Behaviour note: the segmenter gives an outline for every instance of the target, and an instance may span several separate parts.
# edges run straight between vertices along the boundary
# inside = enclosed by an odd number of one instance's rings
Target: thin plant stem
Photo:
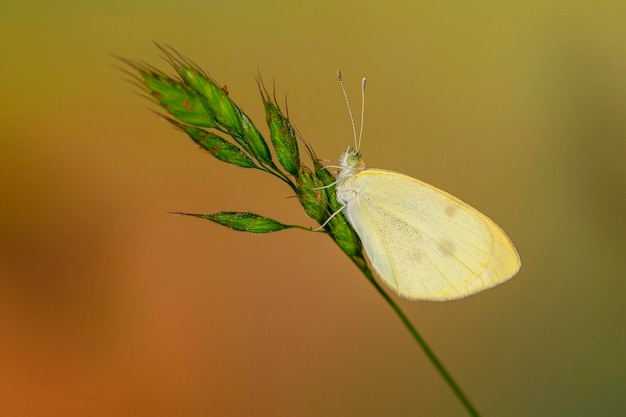
[[[474,417],[480,417],[480,415],[458,384],[447,370],[443,364],[426,342],[406,315],[398,305],[383,289],[375,279],[365,260],[362,257],[354,256],[351,259],[390,306],[394,311],[403,323],[416,342],[451,389],[469,414]]]

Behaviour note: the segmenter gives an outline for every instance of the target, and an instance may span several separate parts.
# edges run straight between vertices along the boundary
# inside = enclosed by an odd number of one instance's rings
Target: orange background
[[[186,137],[157,119],[120,72],[109,52],[166,68],[151,40],[170,44],[208,70],[219,82],[227,84],[232,98],[267,132],[254,76],[258,69],[268,84],[275,80],[278,97],[288,94],[291,119],[322,158],[336,159],[353,138],[334,70],[341,68],[354,106],[358,107],[360,76],[369,77],[363,152],[369,166],[396,170],[437,185],[480,209],[505,229],[519,250],[523,266],[518,276],[500,287],[460,301],[445,303],[399,301],[484,416],[560,416],[619,415],[626,407],[626,317],[624,259],[626,168],[626,11],[622,2],[473,2],[462,4],[399,2],[280,2],[116,1],[105,4],[69,1],[4,3],[0,7],[0,198],[0,416],[463,416],[463,410],[388,307],[342,253],[326,236],[292,230],[261,236],[237,233],[205,221],[168,215],[169,211],[208,212],[245,209],[286,222],[311,225],[286,187],[268,175],[223,164],[200,151]]]

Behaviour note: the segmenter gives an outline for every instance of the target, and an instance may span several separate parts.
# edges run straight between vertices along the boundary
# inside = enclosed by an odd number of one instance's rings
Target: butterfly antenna
[[[356,149],[358,151],[359,144],[357,141],[356,131],[355,126],[354,120],[349,101],[343,83],[341,71],[337,71],[337,77],[343,94],[345,99],[348,110],[352,128]]]
[[[361,113],[360,128],[357,145],[356,151],[358,152],[360,149],[361,142],[363,133],[364,119],[365,99],[365,94],[366,78],[362,78],[361,95]]]

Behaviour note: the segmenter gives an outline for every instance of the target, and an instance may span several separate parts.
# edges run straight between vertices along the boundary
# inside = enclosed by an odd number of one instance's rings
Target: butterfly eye
[[[358,165],[360,160],[360,158],[358,154],[351,154],[346,158],[346,162],[349,167],[354,167]]]

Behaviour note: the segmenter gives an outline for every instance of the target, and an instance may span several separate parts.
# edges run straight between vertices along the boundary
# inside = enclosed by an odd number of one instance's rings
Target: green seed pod
[[[346,254],[350,256],[362,256],[362,245],[358,236],[344,217],[340,214],[333,217],[327,225],[330,230],[332,236],[335,241]]]
[[[267,95],[262,93],[266,114],[266,119],[270,130],[271,138],[278,160],[285,170],[294,176],[298,175],[298,169],[300,165],[300,159],[296,135],[287,116],[284,116],[279,107],[265,96]]]
[[[185,83],[206,99],[208,107],[214,114],[217,121],[229,134],[243,136],[243,132],[242,123],[239,110],[235,104],[229,98],[227,92],[223,89],[213,80],[193,68],[186,66],[181,61],[174,61],[172,64],[179,75]]]
[[[248,151],[259,160],[267,163],[271,163],[271,155],[264,139],[247,116],[237,105],[232,102],[225,88],[220,87],[213,79],[194,68],[194,67],[174,58],[170,57],[170,61],[177,72],[182,79],[186,83],[206,99],[208,107],[214,114],[217,121],[224,129],[229,134]]]
[[[335,185],[336,180],[334,176],[328,171],[326,167],[322,166],[316,159],[314,161],[315,172],[316,176],[323,185],[327,195],[330,209],[332,213],[340,209],[341,205],[338,201],[336,196]]]
[[[145,88],[152,98],[163,108],[169,113],[182,122],[201,127],[213,128],[217,126],[213,113],[207,108],[203,99],[192,89],[184,84],[158,72],[152,71],[145,67],[138,67]]]
[[[245,139],[250,146],[252,154],[259,160],[273,166],[272,156],[266,143],[265,140],[245,113],[241,112],[242,124],[245,135]]]
[[[327,212],[327,198],[326,191],[322,188],[323,184],[319,180],[306,166],[300,166],[297,178],[298,179],[297,188],[299,200],[307,215],[321,224],[323,223]]]
[[[207,151],[220,160],[240,167],[249,168],[258,168],[258,166],[239,148],[216,134],[190,126],[184,125],[177,122],[174,120],[166,119],[171,123],[188,134],[190,138],[202,148]]]
[[[177,213],[172,214],[186,215],[206,219],[221,225],[238,231],[242,231],[259,234],[274,232],[294,227],[280,223],[272,219],[248,212],[217,212],[219,213],[203,214]]]

